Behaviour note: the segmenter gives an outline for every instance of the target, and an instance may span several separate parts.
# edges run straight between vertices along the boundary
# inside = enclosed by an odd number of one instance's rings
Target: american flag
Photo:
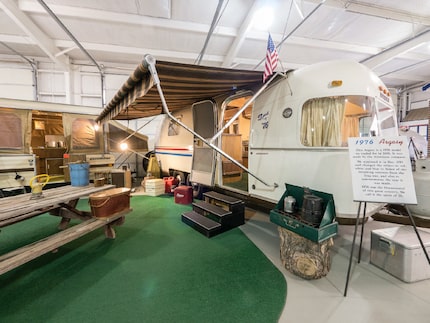
[[[274,71],[277,66],[278,60],[278,54],[270,34],[269,33],[267,48],[266,55],[265,68],[263,76],[263,83],[266,81],[269,76],[273,74]]]

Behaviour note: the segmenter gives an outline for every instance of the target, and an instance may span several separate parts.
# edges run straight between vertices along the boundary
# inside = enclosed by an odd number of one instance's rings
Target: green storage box
[[[318,243],[336,235],[339,226],[335,220],[335,208],[333,196],[332,194],[321,192],[306,188],[307,191],[323,199],[323,204],[322,208],[323,216],[321,222],[318,227],[307,224],[300,220],[300,213],[303,203],[303,197],[305,193],[305,188],[292,185],[286,183],[286,190],[274,209],[270,211],[270,221],[276,224],[310,240]],[[293,196],[296,200],[296,206],[297,212],[293,213],[294,214],[284,212],[284,199],[288,196]]]

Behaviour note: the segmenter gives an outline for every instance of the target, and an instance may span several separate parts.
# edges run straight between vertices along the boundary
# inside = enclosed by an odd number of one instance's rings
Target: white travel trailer
[[[347,137],[386,136],[398,135],[396,116],[391,96],[379,78],[364,66],[350,61],[338,61],[322,63],[289,73],[261,95],[254,104],[249,146],[249,159],[250,171],[258,174],[270,183],[290,183],[296,185],[310,187],[333,194],[338,217],[356,215],[357,207],[353,200],[347,141]],[[276,200],[281,196],[284,188],[280,185],[271,191],[254,179],[249,182],[250,193],[265,198]],[[375,211],[375,207],[369,206],[369,212]]]
[[[159,91],[163,108],[168,117],[161,129],[160,137],[155,150],[163,170],[187,178],[188,173],[190,182],[208,185],[216,185],[236,191],[240,190],[253,197],[276,203],[285,191],[285,183],[308,187],[333,194],[338,217],[356,218],[358,204],[353,201],[347,137],[392,136],[398,135],[396,115],[391,95],[380,79],[366,67],[353,61],[331,61],[276,75],[266,84],[251,82],[248,87],[239,88],[214,95],[199,96],[194,102],[186,101],[180,108],[169,92],[170,83],[166,85],[167,93],[165,100],[163,89],[164,71],[158,77],[156,61],[149,56],[141,67],[142,78],[151,78]],[[138,103],[146,100],[143,94],[138,100],[127,97],[127,101],[133,109],[138,110]],[[109,112],[112,117],[112,109],[107,109],[98,119],[103,121]],[[367,205],[368,213],[376,211],[377,205]],[[200,79],[195,82],[196,90],[204,80]],[[169,102],[174,102],[172,111],[168,110],[170,106]],[[194,69],[205,67],[185,66]],[[116,112],[121,114],[121,108],[117,107]],[[244,180],[247,187],[241,186]],[[154,92],[149,96],[153,100]]]

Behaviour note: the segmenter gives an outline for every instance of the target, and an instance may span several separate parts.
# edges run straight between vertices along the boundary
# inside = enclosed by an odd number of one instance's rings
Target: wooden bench
[[[106,218],[92,218],[45,238],[0,256],[0,275],[5,273],[42,255],[55,250],[59,247],[79,238],[95,230],[104,226],[105,228],[105,236],[108,238],[114,239],[116,235],[113,226],[116,225],[120,225],[124,223],[125,215],[131,211],[131,208]]]

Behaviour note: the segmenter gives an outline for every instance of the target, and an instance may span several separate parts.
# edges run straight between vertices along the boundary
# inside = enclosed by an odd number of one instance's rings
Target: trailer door
[[[192,182],[209,186],[214,186],[214,177],[216,152],[211,148],[205,144],[199,138],[194,137],[192,166],[191,168],[190,181]],[[211,139],[216,133],[217,116],[215,103],[211,101],[207,100],[194,104],[192,107],[194,131],[205,139]]]

